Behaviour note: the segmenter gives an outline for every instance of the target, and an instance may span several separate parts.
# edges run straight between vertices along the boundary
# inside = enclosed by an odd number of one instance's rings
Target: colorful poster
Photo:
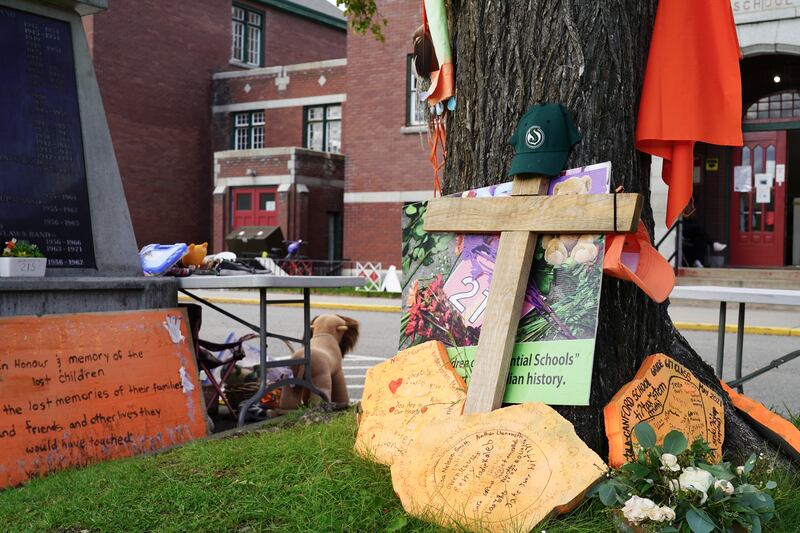
[[[528,287],[524,301],[504,399],[506,403],[542,402],[553,405],[588,405],[602,275],[604,235],[542,235],[538,240]],[[439,340],[448,347],[448,354],[458,373],[468,382],[480,333],[499,241],[499,234],[463,235],[424,232],[423,226],[426,207],[425,202],[405,205],[403,216],[403,315],[401,325],[400,350],[431,340]],[[609,193],[611,164],[607,162],[566,171],[551,182],[548,195]],[[494,197],[511,195],[511,182],[461,193],[463,197]]]

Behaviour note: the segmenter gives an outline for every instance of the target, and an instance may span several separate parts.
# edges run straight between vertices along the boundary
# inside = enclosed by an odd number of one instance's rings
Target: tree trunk
[[[657,0],[450,0],[450,21],[456,68],[457,109],[449,119],[444,189],[448,193],[508,181],[507,173],[514,151],[506,142],[518,120],[530,105],[541,102],[560,102],[571,112],[583,137],[568,162],[567,168],[611,160],[612,164],[612,189],[622,184],[627,192],[640,192],[648,196],[642,216],[652,235],[653,218],[649,200],[649,157],[634,149],[637,110]],[[646,355],[662,352],[680,362],[725,399],[725,450],[737,458],[765,445],[763,441],[739,416],[717,382],[712,368],[705,364],[674,327],[667,312],[668,302],[657,305],[632,283],[604,277],[592,383],[590,407],[557,407],[558,411],[573,423],[579,436],[602,457],[608,453],[602,410],[614,394],[635,374]]]

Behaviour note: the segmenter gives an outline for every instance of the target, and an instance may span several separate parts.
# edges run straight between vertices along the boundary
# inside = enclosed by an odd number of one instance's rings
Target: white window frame
[[[304,148],[311,149],[334,153],[341,153],[342,129],[342,108],[341,104],[329,104],[325,105],[309,106],[304,109],[304,124],[305,128],[304,137]],[[314,124],[322,124],[322,141],[320,147],[311,147],[311,131]],[[331,126],[335,123],[339,125],[339,133],[337,139],[332,139],[331,132]],[[321,114],[319,118],[311,118],[310,115],[313,110],[322,110]]]
[[[262,66],[262,56],[264,28],[264,13],[234,4],[231,13],[232,22],[231,37],[231,61],[257,67]]]
[[[241,112],[233,114],[233,122],[232,149],[237,150],[255,149],[264,148],[265,142],[265,135],[264,131],[265,123],[265,111],[253,111],[251,112]]]

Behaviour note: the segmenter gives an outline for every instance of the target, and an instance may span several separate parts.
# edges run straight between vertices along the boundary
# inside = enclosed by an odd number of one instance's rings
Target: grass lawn
[[[7,532],[143,532],[257,532],[261,531],[298,532],[440,531],[435,527],[406,516],[393,490],[388,468],[360,459],[351,452],[357,427],[352,411],[334,416],[328,423],[298,424],[288,429],[264,428],[259,431],[226,438],[199,441],[161,454],[97,464],[88,468],[61,472],[17,488],[0,492],[0,531]],[[774,477],[780,486],[775,495],[779,514],[764,530],[773,533],[795,533],[800,530],[800,480],[786,472]],[[541,526],[551,532],[613,532],[598,501],[587,501],[570,515]]]

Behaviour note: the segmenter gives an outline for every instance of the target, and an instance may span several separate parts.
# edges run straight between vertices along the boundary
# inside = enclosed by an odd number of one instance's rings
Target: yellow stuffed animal
[[[578,235],[564,234],[562,235],[546,236],[542,237],[542,245],[544,249],[544,258],[547,263],[554,266],[559,266],[570,258],[578,264],[593,262],[597,257],[599,251],[594,243],[598,235]],[[590,194],[592,180],[589,175],[571,177],[555,185],[553,191],[553,195],[567,195]]]
[[[188,252],[183,256],[182,261],[183,265],[187,267],[192,266],[201,266],[207,253],[208,242],[205,242],[199,245],[190,243]]]

